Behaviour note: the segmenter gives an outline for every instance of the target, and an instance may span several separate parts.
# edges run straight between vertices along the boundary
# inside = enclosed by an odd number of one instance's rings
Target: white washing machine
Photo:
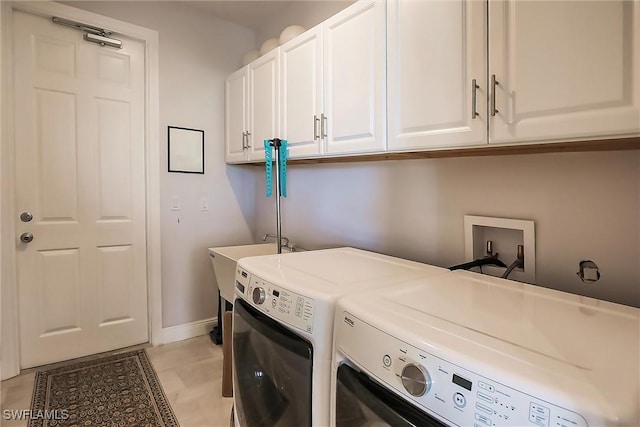
[[[457,271],[445,276],[415,280],[382,290],[348,295],[340,299],[336,307],[335,352],[332,374],[332,423],[338,427],[395,425],[572,427],[585,426],[640,426],[640,371],[640,309],[464,271]]]
[[[233,339],[234,389],[235,424],[242,427],[285,426],[289,427],[324,426],[329,425],[329,410],[334,311],[336,298],[353,291],[389,286],[397,282],[417,277],[450,274],[449,270],[351,248],[337,248],[315,251],[239,259],[236,277],[236,298],[234,304]]]

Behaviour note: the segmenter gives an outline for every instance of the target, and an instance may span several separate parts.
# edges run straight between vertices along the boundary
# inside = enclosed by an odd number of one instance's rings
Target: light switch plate
[[[206,197],[202,197],[200,200],[200,210],[203,211],[208,211],[209,209],[209,202],[207,198]]]
[[[177,196],[173,196],[172,199],[171,206],[171,210],[174,211],[179,211],[181,208],[180,198]]]

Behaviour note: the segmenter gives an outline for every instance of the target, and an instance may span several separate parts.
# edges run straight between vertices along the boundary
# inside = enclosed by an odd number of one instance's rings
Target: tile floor
[[[181,427],[228,427],[233,399],[221,397],[222,359],[222,347],[213,344],[207,335],[157,347],[148,347],[147,352]],[[31,400],[35,372],[29,372],[2,382],[2,410],[21,409],[29,409]],[[5,427],[27,427],[27,421],[4,420],[0,413],[0,426]]]

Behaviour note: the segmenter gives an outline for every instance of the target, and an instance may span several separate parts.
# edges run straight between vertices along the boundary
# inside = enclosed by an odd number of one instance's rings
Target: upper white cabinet
[[[249,123],[247,141],[248,154],[249,160],[254,161],[264,160],[264,140],[280,137],[279,130],[279,69],[278,50],[276,49],[262,56],[248,65],[249,83]]]
[[[248,128],[248,68],[246,66],[232,74],[226,79],[225,86],[225,148],[226,146],[225,158],[227,163],[236,163],[248,160],[248,153],[246,145],[246,141]]]
[[[328,154],[377,152],[385,150],[386,94],[385,6],[383,1],[359,1],[326,21],[280,47],[281,79],[281,133],[283,139],[287,139],[291,158]]]
[[[290,158],[314,156],[321,154],[320,122],[323,109],[322,98],[322,24],[287,42],[280,47],[280,120],[281,138],[287,140]]]
[[[263,140],[277,137],[288,140],[290,157],[295,158],[451,148],[580,141],[640,135],[640,0],[490,0],[486,1],[466,0],[361,0],[231,75],[227,80],[226,119],[227,162],[259,161],[264,158]]]
[[[324,22],[324,119],[321,124],[321,133],[325,140],[325,154],[357,153],[383,151],[386,147],[386,55],[385,22],[386,10],[384,1],[367,2],[361,1],[351,6]]]
[[[640,126],[640,3],[636,1],[511,1],[489,1],[489,75],[495,75],[495,115],[490,118],[489,142],[500,143],[506,142],[580,139],[639,133]],[[494,102],[493,95],[490,100],[490,108]]]
[[[486,144],[487,110],[486,33],[485,2],[460,0],[440,1],[412,1],[390,0],[388,4],[387,32],[388,48],[388,145],[390,150],[464,146]]]
[[[457,0],[445,1],[434,0],[414,1],[389,0],[388,5],[388,44],[389,148],[399,150],[526,142],[551,142],[634,135],[640,134],[640,17],[638,1],[569,1],[490,0],[486,2]]]
[[[226,163],[238,163],[264,160],[264,140],[279,136],[278,110],[279,106],[279,92],[278,53],[277,49],[259,58],[248,65],[230,75],[226,81],[225,123]]]

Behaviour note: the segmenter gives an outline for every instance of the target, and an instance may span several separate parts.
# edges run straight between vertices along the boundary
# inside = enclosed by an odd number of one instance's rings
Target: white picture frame
[[[173,126],[168,126],[168,172],[185,173],[204,174],[204,131],[200,130]]]

